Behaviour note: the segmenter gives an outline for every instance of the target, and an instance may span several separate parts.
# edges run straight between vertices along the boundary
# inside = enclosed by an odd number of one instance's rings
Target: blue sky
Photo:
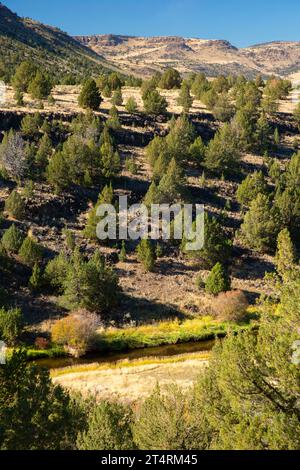
[[[72,35],[97,34],[105,34],[110,33],[147,36],[158,35],[177,35],[187,37],[197,37],[207,39],[227,39],[235,45],[241,47],[253,44],[275,40],[300,40],[299,20],[300,16],[300,0],[251,0],[247,1],[235,0],[1,0],[5,5],[22,16],[27,16],[51,25],[57,26]]]

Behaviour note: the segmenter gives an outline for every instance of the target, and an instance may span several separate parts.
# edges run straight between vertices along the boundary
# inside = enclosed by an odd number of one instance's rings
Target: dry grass
[[[99,366],[98,364],[78,368],[66,369],[52,372],[52,377],[54,382],[70,390],[79,392],[85,396],[91,394],[100,399],[107,398],[112,399],[117,398],[124,402],[135,402],[150,394],[158,382],[162,386],[172,383],[176,383],[184,388],[190,387],[200,373],[201,369],[207,365],[208,353],[196,353],[169,358],[151,359],[145,359],[138,361],[117,363],[114,367],[106,365]]]

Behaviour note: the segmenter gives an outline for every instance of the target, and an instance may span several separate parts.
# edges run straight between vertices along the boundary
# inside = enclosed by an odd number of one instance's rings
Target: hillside
[[[9,78],[16,65],[25,59],[30,59],[48,69],[57,76],[69,73],[76,73],[76,75],[82,75],[101,72],[105,68],[111,68],[109,64],[101,57],[59,29],[39,23],[28,18],[21,18],[12,12],[4,5],[0,2],[0,76]]]
[[[244,74],[248,77],[252,77],[258,74],[268,75],[272,74],[287,75],[300,69],[300,53],[299,42],[275,42],[253,46],[242,49],[238,49],[227,41],[221,40],[205,40],[193,38],[171,37],[138,37],[115,35],[97,35],[95,36],[82,36],[76,37],[80,42],[113,63],[123,68],[129,69],[131,73],[150,74],[167,66],[174,67],[183,73],[192,72],[202,72],[210,76],[233,74]]]

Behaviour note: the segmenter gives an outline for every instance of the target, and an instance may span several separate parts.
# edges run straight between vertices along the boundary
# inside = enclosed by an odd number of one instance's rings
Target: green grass
[[[210,340],[219,337],[224,337],[230,329],[234,331],[239,331],[242,329],[249,328],[249,325],[237,325],[226,323],[221,323],[209,317],[205,317],[200,319],[192,319],[181,322],[177,320],[173,321],[165,321],[155,324],[121,329],[119,328],[111,328],[99,333],[96,342],[96,349],[100,351],[119,351],[136,349],[141,348],[152,347],[182,343]]]
[[[28,360],[30,361],[38,359],[47,359],[59,357],[66,357],[67,353],[65,352],[64,348],[56,346],[46,350],[38,350],[30,348],[26,349],[27,357]]]

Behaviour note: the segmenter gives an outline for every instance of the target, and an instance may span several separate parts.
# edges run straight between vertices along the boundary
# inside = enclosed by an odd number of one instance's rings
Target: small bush
[[[15,224],[13,224],[10,228],[5,231],[2,238],[2,245],[8,253],[9,252],[14,253],[18,253],[19,250],[23,242],[24,238],[22,234]]]
[[[23,242],[21,247],[19,251],[19,255],[24,263],[28,265],[29,266],[33,266],[41,260],[42,256],[42,247],[35,242],[31,237],[27,237]]]
[[[17,219],[21,219],[23,217],[25,209],[25,206],[22,198],[16,190],[14,190],[6,200],[5,203],[5,212],[10,216]]]
[[[34,345],[37,350],[45,350],[49,348],[50,344],[49,340],[47,338],[41,337],[37,337],[35,341]]]
[[[92,343],[96,331],[100,324],[100,320],[98,316],[84,309],[81,309],[60,320],[56,321],[52,328],[52,341],[65,347],[70,353],[76,357],[79,357],[85,354]]]
[[[220,320],[225,321],[231,321],[238,322],[242,321],[245,317],[248,306],[248,301],[245,295],[242,291],[238,290],[236,291],[230,291],[219,294],[214,300],[212,304],[212,308],[214,313]]]

